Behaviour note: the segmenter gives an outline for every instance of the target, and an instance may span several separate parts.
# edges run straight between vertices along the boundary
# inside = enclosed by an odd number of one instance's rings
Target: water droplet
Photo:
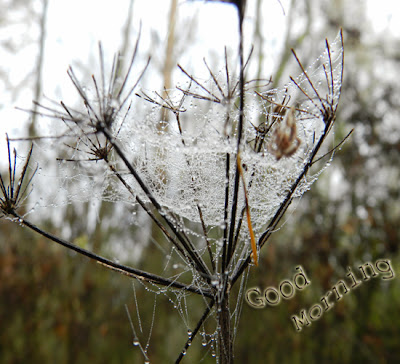
[[[119,106],[119,104],[117,100],[116,99],[112,99],[111,102],[111,107],[115,109],[117,109]]]
[[[136,337],[133,341],[133,345],[136,346],[138,346],[139,345],[139,341]]]

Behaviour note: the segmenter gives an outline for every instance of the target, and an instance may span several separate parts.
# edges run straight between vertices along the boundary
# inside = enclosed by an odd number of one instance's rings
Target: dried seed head
[[[274,131],[272,138],[272,144],[270,144],[268,149],[271,153],[275,155],[276,159],[279,160],[283,157],[289,157],[293,155],[298,149],[302,141],[297,137],[297,131],[295,115],[295,110],[293,106],[288,113],[286,118],[278,124]]]

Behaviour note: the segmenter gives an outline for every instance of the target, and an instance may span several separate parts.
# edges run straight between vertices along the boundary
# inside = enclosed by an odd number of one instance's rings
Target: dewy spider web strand
[[[308,81],[320,102],[320,106],[316,105],[310,96],[302,89],[297,82],[292,79],[295,84],[307,97],[317,109],[321,113],[325,127],[317,143],[313,149],[303,170],[292,185],[283,202],[270,223],[266,231],[259,238],[259,243],[260,248],[265,244],[282,217],[291,202],[296,189],[301,181],[306,175],[314,161],[315,158],[331,128],[335,120],[335,114],[340,95],[341,81],[340,84],[337,96],[334,95],[335,91],[331,88],[331,104],[326,105],[324,101],[328,102],[328,99],[322,99],[319,95],[307,73],[303,72],[305,79]],[[343,65],[344,61],[343,48],[343,36],[341,30],[340,35],[340,48],[341,52],[338,58],[340,63],[340,81],[343,79]],[[238,279],[250,261],[250,257],[248,257],[245,262],[241,263],[235,270],[236,272],[233,277],[232,284]],[[328,56],[328,60],[330,67],[331,78],[333,78],[333,74],[330,47],[328,42],[326,40]],[[296,59],[304,72],[304,69],[296,55]],[[323,66],[325,75],[327,74],[325,68]],[[329,80],[327,84],[329,89]]]
[[[258,239],[257,249],[262,249],[293,199],[306,191],[316,177],[306,178],[312,165],[319,159],[317,155],[334,122],[341,87],[343,62],[343,41],[340,33],[339,51],[334,50],[326,40],[326,52],[317,60],[323,64],[314,70],[305,69],[294,52],[295,57],[303,73],[282,90],[270,90],[259,97],[266,105],[265,126],[251,124],[251,110],[245,107],[245,87],[242,36],[239,43],[240,60],[239,64],[240,78],[238,83],[231,82],[226,59],[227,93],[223,91],[218,79],[205,62],[212,84],[223,97],[216,97],[212,90],[183,71],[191,79],[188,88],[181,88],[182,97],[177,106],[172,102],[173,94],[168,91],[160,103],[145,93],[144,98],[161,108],[166,107],[176,115],[178,134],[170,127],[163,129],[156,118],[157,108],[147,119],[138,121],[133,118],[121,137],[115,125],[129,96],[119,102],[136,54],[138,42],[121,88],[116,92],[116,77],[119,66],[118,56],[114,60],[107,88],[105,81],[103,53],[100,45],[101,89],[93,76],[97,108],[70,67],[68,73],[84,104],[84,112],[77,111],[61,103],[62,112],[44,106],[45,113],[52,112],[68,126],[69,132],[76,128],[75,135],[78,139],[75,152],[86,146],[94,155],[99,154],[113,175],[129,193],[131,201],[136,201],[156,224],[172,246],[171,250],[183,261],[184,267],[176,274],[172,275],[165,269],[168,278],[137,270],[108,260],[43,231],[16,213],[17,206],[5,204],[14,203],[15,166],[9,153],[9,188],[1,178],[2,210],[17,221],[53,241],[99,262],[112,269],[156,286],[155,290],[166,294],[169,289],[175,296],[176,306],[186,327],[190,327],[187,298],[189,293],[199,294],[206,307],[185,346],[185,351],[208,317],[213,315],[217,322],[217,345],[221,358],[230,358],[233,352],[232,341],[235,335],[243,301],[243,292],[248,275],[243,273],[251,262],[251,254],[257,258],[254,241],[248,242],[249,231],[254,224],[254,234]],[[189,109],[185,105],[187,96],[213,105],[205,116],[197,114],[200,132],[183,129],[179,115]],[[278,143],[271,154],[270,143],[278,127],[293,128],[285,147]],[[229,305],[232,285],[242,277],[232,316]],[[241,226],[246,207],[252,218],[247,229]],[[155,307],[145,352],[148,347],[154,323]],[[208,96],[204,97],[191,89],[192,83]],[[181,283],[184,274],[190,275],[191,284]],[[78,172],[69,182],[81,179]],[[316,81],[322,77],[326,83],[321,86]],[[109,147],[104,151],[103,137]],[[322,87],[327,87],[327,95],[323,95]],[[129,172],[118,171],[121,165]],[[201,244],[197,241],[201,237],[206,238]],[[139,80],[127,94],[132,93]],[[297,92],[304,100],[296,99]],[[238,25],[241,33],[242,17]],[[206,253],[211,262],[206,264]],[[296,140],[295,148],[289,144]],[[290,115],[290,123],[284,123]],[[292,110],[288,117],[286,110]]]
[[[141,188],[159,213],[168,226],[172,230],[185,251],[184,256],[202,271],[207,280],[210,273],[202,258],[197,253],[190,241],[183,236],[175,227],[177,221],[174,222],[170,220],[171,215],[165,213],[161,206],[156,199],[151,191],[142,180],[136,170],[126,158],[124,153],[116,143],[115,136],[110,133],[108,128],[111,124],[112,118],[122,109],[122,105],[115,111],[112,107],[110,115],[108,103],[102,109],[99,115],[91,105],[89,98],[71,68],[69,68],[68,73],[76,89],[83,100],[88,113],[89,120],[97,130],[103,133],[112,147],[120,157]],[[118,63],[114,60],[112,69],[108,93],[111,98],[114,88],[114,76],[118,67]],[[62,106],[71,120],[75,119],[68,107],[61,103]],[[100,47],[101,64],[102,72],[102,81],[104,78],[103,70],[104,64],[102,60],[102,48]],[[104,105],[106,97],[104,96],[98,103]],[[127,74],[129,74],[132,63],[135,57],[133,55],[132,61],[128,70]],[[96,94],[100,94],[97,87],[97,83],[95,81]],[[140,75],[139,80],[142,76],[144,71],[147,67],[147,65]],[[75,123],[79,126],[80,119]],[[137,43],[134,54],[136,55]],[[132,93],[133,87],[128,93]],[[128,79],[126,75],[125,80]],[[126,100],[124,98],[123,104]],[[121,88],[123,88],[124,83]]]
[[[266,240],[281,218],[292,200],[292,197],[301,180],[304,178],[313,162],[315,157],[321,146],[334,121],[334,114],[325,111],[325,105],[318,93],[317,96],[321,103],[321,111],[325,125],[325,128],[320,138],[312,152],[306,165],[302,172],[292,186],[286,198],[277,212],[266,232],[266,234],[260,238],[260,247],[265,244]],[[247,260],[239,268],[235,270],[235,274],[233,275],[232,284],[234,284],[237,278],[241,276],[243,269],[249,264],[250,257],[248,256]],[[333,77],[332,64],[329,44],[327,41],[327,45],[329,64],[329,68],[331,73],[332,85],[334,84]],[[329,105],[332,111],[336,111],[338,99],[332,96],[331,102],[336,102],[336,105]],[[341,61],[340,80],[342,77],[343,57]],[[306,73],[306,77],[312,86],[313,90],[316,91]],[[334,88],[330,87],[331,94],[334,94]],[[327,72],[324,64],[324,74],[327,76]],[[329,88],[329,78],[327,77],[328,90]],[[343,41],[341,37],[341,46]],[[342,47],[341,49],[343,53]],[[339,94],[340,96],[340,89]]]

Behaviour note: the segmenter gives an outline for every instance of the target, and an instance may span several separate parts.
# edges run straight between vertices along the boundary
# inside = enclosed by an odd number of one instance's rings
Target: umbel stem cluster
[[[115,57],[108,83],[106,82],[103,51],[99,44],[100,66],[100,81],[93,75],[94,100],[82,85],[71,67],[67,72],[83,103],[84,111],[75,110],[61,101],[58,107],[39,105],[40,114],[60,120],[66,127],[64,137],[73,141],[67,146],[82,158],[71,157],[62,160],[79,163],[93,161],[104,163],[109,172],[128,194],[133,202],[143,209],[162,233],[192,276],[192,283],[185,283],[174,277],[170,278],[117,263],[63,240],[33,224],[18,212],[33,175],[29,179],[28,172],[32,147],[17,182],[16,162],[11,159],[10,143],[8,139],[9,179],[0,175],[0,210],[3,215],[56,243],[70,249],[122,274],[169,289],[195,294],[203,298],[205,308],[176,362],[182,360],[194,339],[210,316],[215,316],[219,363],[232,363],[234,356],[233,344],[234,338],[231,305],[231,289],[252,264],[258,265],[260,251],[267,242],[294,198],[304,192],[308,186],[305,181],[311,167],[320,159],[332,156],[335,148],[321,156],[319,152],[333,126],[340,94],[343,65],[343,41],[340,33],[340,55],[332,60],[330,44],[326,41],[325,61],[319,74],[325,84],[326,94],[321,94],[315,82],[315,76],[308,73],[293,50],[293,53],[302,73],[298,79],[291,78],[291,87],[281,91],[270,89],[265,92],[257,92],[259,103],[267,110],[261,121],[254,121],[246,110],[246,94],[250,89],[245,79],[246,63],[243,54],[242,22],[245,2],[236,1],[239,17],[239,80],[233,80],[228,67],[227,55],[225,64],[226,88],[206,64],[214,89],[205,86],[181,67],[182,73],[190,80],[187,88],[180,87],[181,99],[174,103],[167,90],[165,96],[137,93],[141,98],[174,114],[182,150],[183,164],[187,170],[189,185],[194,196],[200,196],[201,182],[193,170],[197,158],[183,126],[182,114],[189,112],[185,107],[186,99],[195,99],[207,103],[225,106],[226,112],[220,123],[218,135],[222,148],[215,153],[224,168],[208,172],[223,175],[219,238],[209,236],[211,215],[206,204],[196,197],[192,206],[202,237],[202,246],[188,233],[189,229],[178,211],[164,202],[162,194],[146,173],[146,163],[134,162],[120,135],[123,125],[129,117],[132,108],[130,98],[140,81],[149,64],[149,59],[132,87],[128,87],[128,79],[137,56],[140,32],[125,77],[120,78],[121,68],[119,56]],[[296,167],[285,186],[275,186],[280,192],[280,199],[272,207],[254,197],[257,184],[280,167],[281,163],[291,163]],[[318,122],[322,126],[310,135],[305,134],[305,124]],[[261,221],[263,203],[271,211],[269,221]],[[163,173],[164,184],[168,184],[169,173]],[[258,168],[252,160],[260,161]],[[235,312],[236,318],[240,315],[240,310]],[[147,351],[142,350],[147,361]],[[150,136],[154,139],[159,133]],[[214,143],[211,152],[216,148]]]

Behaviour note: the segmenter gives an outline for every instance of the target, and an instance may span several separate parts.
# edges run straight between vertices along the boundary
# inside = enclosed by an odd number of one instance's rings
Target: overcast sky
[[[43,93],[56,99],[68,97],[74,91],[66,74],[68,65],[80,62],[87,64],[96,51],[97,43],[100,39],[109,58],[120,47],[121,29],[126,20],[127,10],[129,6],[129,0],[119,0],[115,7],[116,2],[93,0],[49,0],[46,46],[43,80]],[[217,57],[222,54],[225,45],[234,49],[237,43],[237,33],[233,31],[231,24],[236,22],[236,9],[230,5],[205,3],[201,1],[179,0],[179,22],[178,37],[190,30],[194,33],[179,62],[187,67],[196,67],[196,61],[201,66],[203,57]],[[167,25],[170,2],[163,0],[134,0],[132,29],[137,30],[142,22],[142,52],[152,52],[154,67],[162,60],[167,34]],[[0,81],[0,154],[5,156],[5,131],[11,136],[20,136],[23,124],[28,119],[26,115],[14,109],[16,105],[29,108],[33,95],[31,89],[27,88],[25,92],[21,92],[14,98],[7,86]],[[391,0],[368,0],[368,14],[377,33],[389,31],[400,37],[400,13],[393,10],[397,3]],[[264,26],[268,27],[269,49],[266,54],[273,53],[274,46],[279,48],[284,33],[285,15],[288,11],[289,0],[264,0],[268,5],[268,11],[264,15]],[[1,66],[10,76],[10,80],[18,83],[26,75],[37,56],[37,45],[34,44],[16,55],[0,49]],[[13,15],[14,26],[0,26],[0,42],[12,38],[23,38],[28,29],[32,37],[38,37],[38,28],[34,26],[29,28],[24,24],[18,24],[18,16]],[[250,34],[255,1],[249,0],[245,25]],[[272,59],[267,59],[266,68],[272,65]],[[39,9],[41,1],[36,0]]]

